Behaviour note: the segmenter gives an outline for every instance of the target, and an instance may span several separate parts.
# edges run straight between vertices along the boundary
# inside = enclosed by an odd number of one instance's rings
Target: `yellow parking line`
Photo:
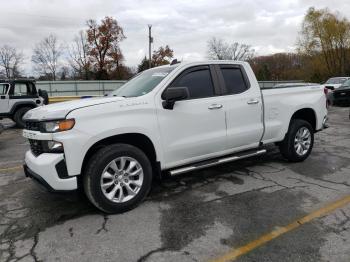
[[[259,247],[286,233],[295,229],[315,219],[323,216],[333,211],[338,208],[342,207],[350,203],[350,195],[345,197],[328,205],[313,212],[293,222],[286,226],[280,227],[243,246],[233,249],[227,253],[222,256],[211,261],[214,262],[220,262],[233,261],[239,257],[250,252]]]
[[[22,169],[24,167],[21,165],[19,166],[12,167],[6,168],[4,168],[0,169],[0,173],[3,172],[14,171]]]

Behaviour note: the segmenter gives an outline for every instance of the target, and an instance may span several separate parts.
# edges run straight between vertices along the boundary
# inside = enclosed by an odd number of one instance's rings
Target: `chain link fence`
[[[112,91],[117,89],[127,81],[112,80],[96,81],[92,81],[37,81],[36,83],[37,89],[41,89],[47,91],[50,97],[65,96],[102,96]]]

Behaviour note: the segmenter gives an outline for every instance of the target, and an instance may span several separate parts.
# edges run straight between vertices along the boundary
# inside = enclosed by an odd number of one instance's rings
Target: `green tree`
[[[148,69],[149,67],[149,59],[147,59],[146,55],[142,60],[138,66],[137,71],[140,72]]]
[[[338,13],[334,14],[327,9],[316,9],[312,7],[308,9],[303,21],[298,44],[299,51],[305,55],[311,57],[320,55],[327,68],[328,75],[332,76],[337,75],[344,75],[348,69],[349,60],[350,38],[350,23],[345,17],[341,17]]]

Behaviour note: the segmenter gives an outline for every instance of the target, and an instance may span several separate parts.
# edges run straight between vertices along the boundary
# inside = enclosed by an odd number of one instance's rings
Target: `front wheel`
[[[312,127],[309,122],[299,119],[293,119],[290,124],[288,132],[285,137],[283,141],[279,144],[280,151],[283,157],[292,162],[300,162],[305,160],[310,154],[312,150],[314,141],[314,132]]]
[[[107,213],[119,213],[127,211],[137,206],[147,195],[151,187],[152,179],[152,167],[150,162],[146,155],[139,148],[126,144],[114,144],[100,149],[90,160],[87,166],[83,179],[85,192],[90,201],[99,209]]]

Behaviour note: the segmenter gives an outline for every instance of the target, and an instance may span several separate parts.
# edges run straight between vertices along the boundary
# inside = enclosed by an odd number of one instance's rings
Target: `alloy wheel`
[[[131,157],[122,156],[115,159],[108,164],[105,168],[101,176],[101,180],[100,184],[103,193],[106,198],[113,202],[119,203],[123,203],[128,201],[132,199],[137,195],[140,190],[143,183],[144,177],[143,169],[139,162],[135,159]]]
[[[305,127],[301,127],[297,132],[294,141],[294,146],[296,153],[300,156],[304,156],[309,151],[311,144],[311,134],[309,129]]]

